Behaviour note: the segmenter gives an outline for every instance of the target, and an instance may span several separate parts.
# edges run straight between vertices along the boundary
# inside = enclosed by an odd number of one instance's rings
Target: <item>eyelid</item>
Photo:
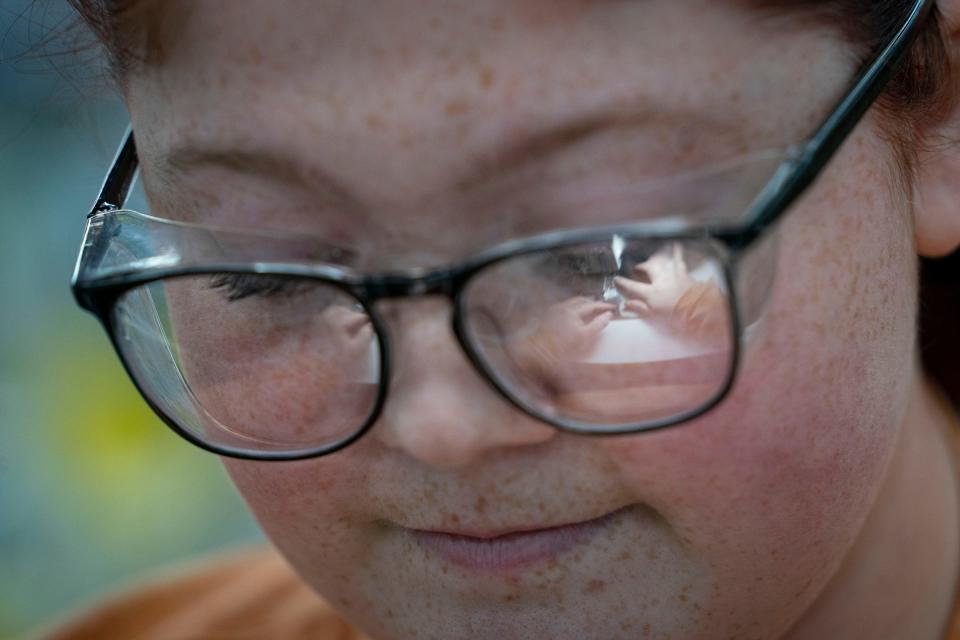
[[[607,173],[587,176],[580,182],[562,183],[550,195],[559,208],[598,207],[611,207],[621,204],[630,208],[630,214],[647,212],[645,215],[674,217],[700,213],[699,209],[708,205],[720,216],[742,214],[790,154],[787,148],[775,148],[756,151],[668,176],[640,178],[632,180],[624,176],[611,176]]]
[[[544,201],[526,208],[525,221],[516,231],[526,235],[553,228],[624,222],[626,218],[663,217],[687,219],[707,214],[721,218],[744,213],[767,181],[789,156],[789,148],[769,148],[749,152],[669,176],[640,179],[633,181],[618,177],[615,183],[596,185],[601,176],[589,176],[579,183],[544,191]],[[379,264],[385,259],[383,251],[374,251],[375,240],[369,237],[358,238],[352,243],[333,241],[318,234],[312,235],[281,230],[241,228],[183,222],[146,216],[160,222],[172,241],[182,231],[197,230],[204,237],[196,239],[180,238],[180,261],[186,264],[202,259],[210,261],[217,253],[229,262],[279,262],[309,264],[326,264],[359,272],[371,271],[374,256]],[[584,207],[594,208],[589,217],[584,215]]]
[[[360,249],[345,243],[336,243],[319,235],[274,229],[250,227],[202,224],[159,218],[164,224],[201,233],[214,241],[218,250],[230,260],[291,262],[320,263],[351,267],[359,261]]]
[[[705,181],[717,181],[743,170],[754,170],[766,175],[771,175],[776,168],[789,157],[789,150],[785,148],[775,148],[755,151],[728,158],[718,162],[700,166],[686,171],[664,176],[641,178],[631,182],[619,195],[641,196],[665,189],[675,189]],[[596,202],[598,198],[589,191],[579,189],[578,193],[588,200]]]

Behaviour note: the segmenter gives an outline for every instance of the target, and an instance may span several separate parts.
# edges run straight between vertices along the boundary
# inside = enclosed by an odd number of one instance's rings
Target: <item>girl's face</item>
[[[897,440],[912,374],[915,253],[892,153],[869,116],[778,231],[777,275],[761,330],[751,337],[735,388],[724,404],[687,425],[649,435],[604,439],[563,435],[513,409],[478,376],[450,334],[448,303],[428,296],[383,305],[396,348],[396,368],[382,418],[363,439],[330,457],[292,463],[226,462],[228,470],[271,539],[308,584],[375,638],[615,638],[773,638],[785,633],[828,585],[864,523]],[[208,0],[170,8],[151,35],[157,54],[127,89],[147,188],[155,214],[224,225],[292,229],[358,247],[373,267],[437,266],[510,237],[561,227],[626,221],[601,205],[640,181],[657,180],[805,139],[845,88],[857,66],[852,52],[829,27],[806,16],[761,11],[747,2],[554,0],[384,1],[269,2]]]

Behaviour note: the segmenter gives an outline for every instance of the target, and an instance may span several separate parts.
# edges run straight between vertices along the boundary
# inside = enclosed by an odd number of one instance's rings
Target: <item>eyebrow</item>
[[[502,147],[477,159],[475,165],[467,175],[456,182],[455,187],[458,192],[468,192],[479,188],[502,176],[519,172],[532,164],[560,154],[588,141],[601,134],[622,129],[634,129],[652,123],[654,116],[650,110],[638,110],[626,111],[620,110],[579,114],[556,125],[513,139]]]
[[[460,176],[454,176],[453,187],[459,194],[481,189],[501,177],[513,175],[581,145],[600,135],[623,130],[640,129],[664,118],[717,128],[723,126],[716,113],[685,111],[667,113],[649,108],[627,108],[622,105],[608,105],[604,108],[576,115],[561,122],[536,129],[520,129],[498,148],[480,151],[472,161],[472,166]],[[161,155],[159,170],[168,177],[185,174],[199,167],[207,167],[225,169],[236,174],[266,178],[294,188],[321,194],[335,205],[362,211],[362,200],[341,180],[318,164],[309,165],[280,149],[269,148],[257,149],[227,144],[208,143],[198,144],[188,142]]]
[[[321,170],[308,168],[291,156],[267,148],[257,150],[236,146],[212,144],[208,145],[195,145],[188,143],[183,146],[175,147],[161,157],[160,172],[169,179],[179,174],[185,174],[197,168],[221,168],[240,175],[253,176],[273,180],[290,187],[322,192],[333,202],[341,204],[358,204],[348,188],[331,174]]]

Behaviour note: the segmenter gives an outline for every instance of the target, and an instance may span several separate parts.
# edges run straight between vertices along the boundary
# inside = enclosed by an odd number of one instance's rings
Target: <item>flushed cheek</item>
[[[896,440],[896,409],[874,407],[840,413],[796,390],[805,386],[797,376],[787,375],[776,381],[769,375],[744,376],[733,398],[705,420],[648,439],[609,444],[626,483],[634,487],[639,498],[657,510],[695,558],[711,582],[704,591],[711,599],[700,606],[715,612],[729,612],[732,619],[775,617],[763,624],[764,628],[778,628],[797,618],[828,582],[860,529]],[[831,381],[811,376],[805,389],[829,393]],[[779,394],[769,394],[774,381],[784,383]]]
[[[638,498],[657,509],[714,578],[714,607],[760,617],[779,616],[768,625],[786,625],[808,606],[834,574],[855,539],[874,500],[896,444],[909,386],[914,328],[914,265],[904,219],[882,194],[851,185],[870,183],[869,177],[854,171],[817,190],[783,230],[778,279],[762,337],[748,349],[733,395],[710,414],[686,426],[645,437],[604,443]],[[839,206],[841,193],[852,197],[861,207]]]
[[[350,451],[343,451],[337,456],[290,463],[267,463],[224,459],[224,465],[266,534],[303,578],[315,587],[332,584],[337,588],[328,590],[325,595],[357,601],[362,591],[355,582],[368,562],[368,550],[376,544],[377,528],[365,510],[371,504],[359,502],[356,498],[367,484],[366,466],[351,461]]]

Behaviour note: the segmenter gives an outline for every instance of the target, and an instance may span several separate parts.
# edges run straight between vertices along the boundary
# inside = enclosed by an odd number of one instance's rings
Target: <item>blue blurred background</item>
[[[215,457],[193,448],[168,431],[147,409],[122,371],[99,325],[76,307],[67,287],[85,216],[127,123],[124,108],[110,88],[94,49],[71,51],[84,43],[83,31],[69,28],[74,16],[63,0],[0,0],[0,295],[0,638],[14,638],[152,567],[231,545],[259,539],[260,535]]]

